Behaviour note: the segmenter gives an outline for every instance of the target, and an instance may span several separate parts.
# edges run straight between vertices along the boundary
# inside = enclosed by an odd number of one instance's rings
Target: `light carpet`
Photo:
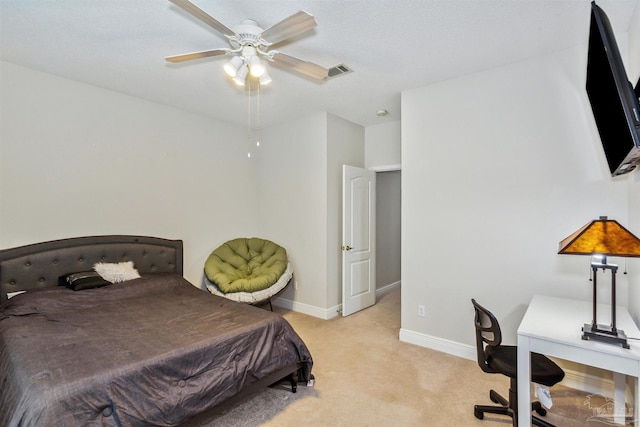
[[[208,423],[207,427],[238,426],[244,427],[271,426],[508,426],[512,423],[508,417],[487,414],[484,420],[477,420],[473,414],[473,404],[491,404],[488,391],[492,388],[504,396],[508,396],[509,379],[503,376],[486,374],[481,371],[476,362],[399,341],[400,317],[400,288],[380,297],[375,306],[350,316],[323,320],[275,307],[289,321],[308,346],[314,358],[313,372],[317,381],[313,387],[300,386],[294,395],[286,382],[268,389],[232,408]],[[551,389],[554,405],[545,419],[558,427],[597,426],[611,425],[608,409],[609,399],[557,385]],[[469,318],[469,327],[473,328],[473,320]]]

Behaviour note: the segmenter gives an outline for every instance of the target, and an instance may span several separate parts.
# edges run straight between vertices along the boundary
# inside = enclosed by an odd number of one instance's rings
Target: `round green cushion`
[[[286,250],[272,241],[258,238],[239,238],[226,242],[213,251],[206,261],[204,269],[207,279],[214,284],[224,293],[245,292],[254,292],[268,288],[277,281],[287,268],[288,259]]]

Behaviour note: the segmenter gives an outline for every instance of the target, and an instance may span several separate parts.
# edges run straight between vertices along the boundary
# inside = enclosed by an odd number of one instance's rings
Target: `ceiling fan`
[[[274,50],[269,50],[270,46],[296,36],[313,28],[317,25],[315,18],[305,11],[300,11],[286,18],[265,30],[259,27],[257,22],[249,19],[243,20],[241,24],[231,29],[220,22],[205,12],[189,0],[169,0],[222,34],[228,39],[231,48],[221,48],[166,57],[166,61],[174,63],[222,55],[233,55],[232,59],[224,66],[225,72],[232,77],[237,84],[244,85],[246,78],[250,75],[258,79],[261,85],[268,84],[271,80],[260,58],[269,60],[314,79],[323,80],[328,77],[329,69],[323,67]]]

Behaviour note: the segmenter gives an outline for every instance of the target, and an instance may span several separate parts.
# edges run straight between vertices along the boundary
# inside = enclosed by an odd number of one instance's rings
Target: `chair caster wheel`
[[[542,408],[537,408],[536,407],[535,412],[541,416],[546,416],[547,413],[546,409]]]
[[[474,416],[478,419],[482,420],[484,417],[484,413],[474,408]]]

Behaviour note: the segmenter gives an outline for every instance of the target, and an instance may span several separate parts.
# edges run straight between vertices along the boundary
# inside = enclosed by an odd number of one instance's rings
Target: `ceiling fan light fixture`
[[[259,82],[261,86],[267,85],[271,83],[272,81],[272,79],[265,69],[264,73],[259,77]]]
[[[247,65],[243,64],[239,69],[237,73],[233,78],[233,81],[240,86],[244,86],[245,85],[245,81],[249,71]]]
[[[259,57],[254,55],[250,57],[248,62],[251,74],[253,76],[258,78],[262,76],[266,71],[266,70]]]
[[[229,62],[225,63],[223,68],[224,68],[225,73],[231,77],[235,77],[237,74],[240,67],[243,63],[243,59],[242,58],[238,56],[234,56]]]
[[[322,81],[330,77],[330,70],[321,66],[280,52],[269,50],[270,46],[295,37],[316,27],[317,23],[314,16],[302,10],[278,22],[265,30],[258,26],[256,21],[249,19],[242,20],[241,24],[231,29],[198,7],[189,0],[168,0],[184,10],[228,39],[231,49],[223,48],[166,57],[166,61],[174,63],[209,57],[225,55],[232,55],[231,59],[223,67],[225,73],[241,86],[245,85],[247,76],[250,72],[252,78],[259,80],[261,84],[269,84],[271,79],[266,72],[265,58],[293,71],[297,72],[313,79]]]

